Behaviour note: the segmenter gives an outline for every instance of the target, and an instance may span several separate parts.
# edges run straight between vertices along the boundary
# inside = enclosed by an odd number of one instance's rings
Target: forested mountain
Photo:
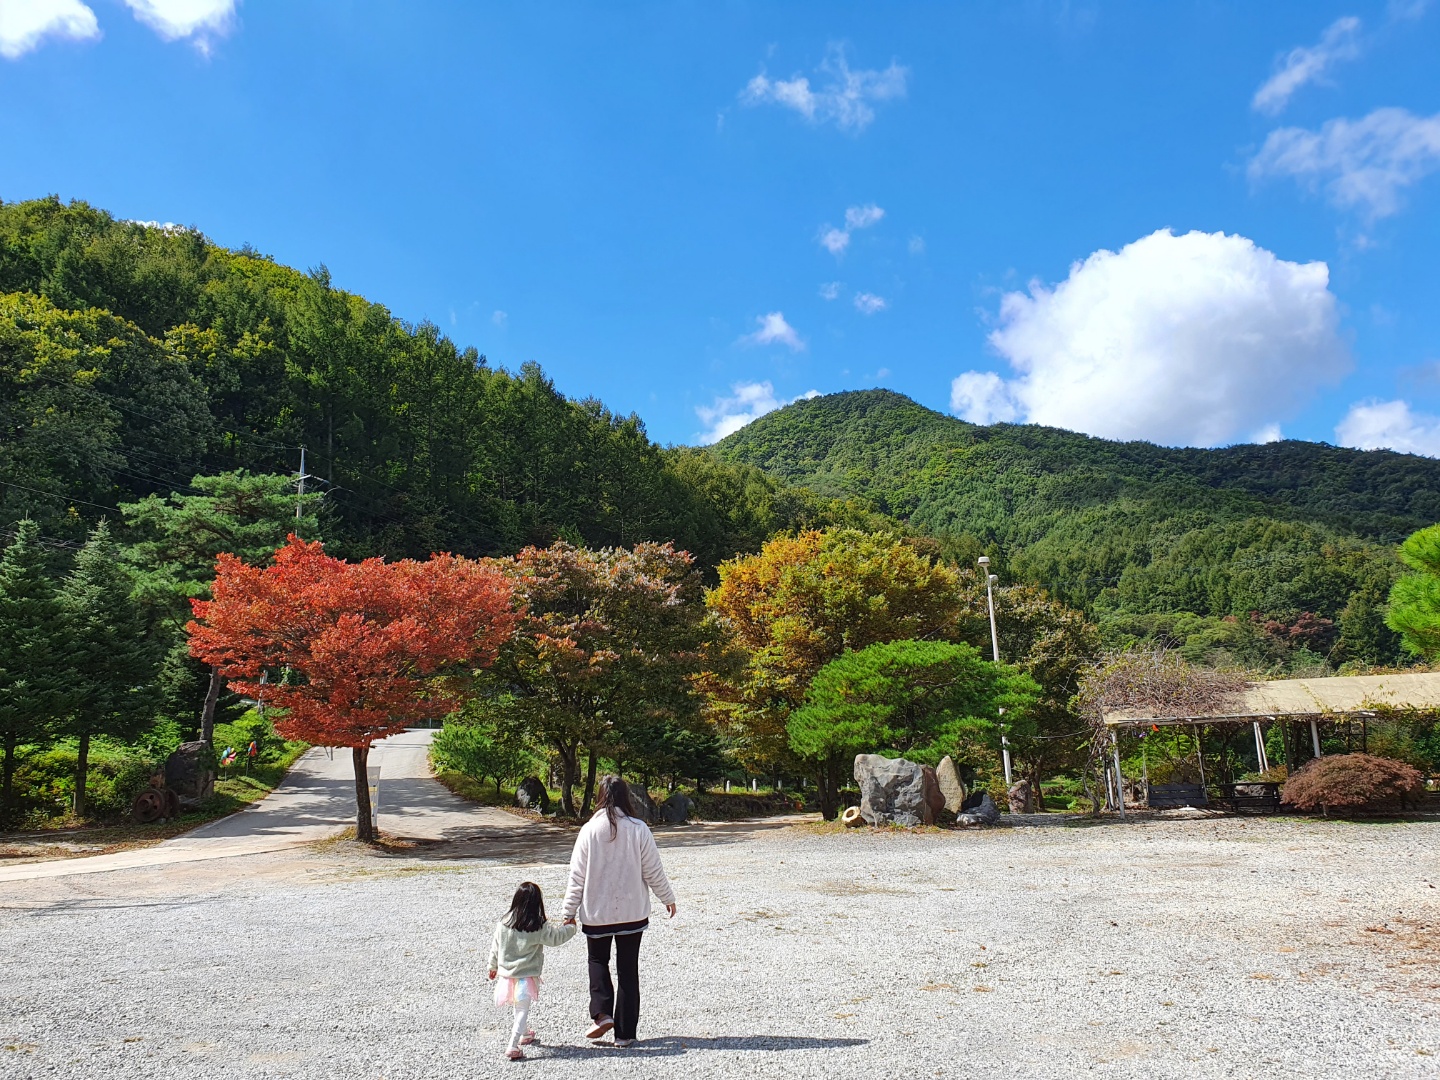
[[[32,516],[51,537],[72,541],[121,502],[152,493],[187,492],[194,476],[242,467],[261,472],[297,473],[304,445],[310,490],[323,490],[322,531],[336,553],[424,556],[437,549],[472,555],[506,553],[560,536],[598,546],[673,539],[710,565],[739,551],[756,549],[771,532],[852,512],[789,489],[756,469],[726,464],[700,451],[662,449],[649,440],[638,416],[615,416],[597,401],[569,400],[533,365],[512,373],[492,368],[473,349],[461,350],[432,325],[406,326],[380,305],[334,288],[325,269],[301,273],[248,250],[226,251],[195,231],[119,221],[87,205],[51,199],[0,205],[0,528]]]
[[[1303,658],[1398,660],[1394,635],[1384,628],[1380,612],[1397,569],[1394,545],[1414,529],[1440,521],[1440,461],[1382,451],[1364,452],[1296,441],[1208,450],[1163,448],[1144,442],[1119,443],[1036,425],[977,426],[927,409],[898,393],[872,389],[800,401],[756,421],[712,448],[721,461],[751,465],[825,497],[861,497],[878,509],[938,537],[946,548],[966,557],[987,549],[1012,579],[1042,584],[1103,620],[1112,637],[1172,637],[1201,655],[1225,648],[1286,654],[1303,648]]]

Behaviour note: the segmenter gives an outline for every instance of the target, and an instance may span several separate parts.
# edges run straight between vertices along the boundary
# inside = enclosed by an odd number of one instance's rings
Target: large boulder
[[[165,786],[175,793],[181,806],[188,807],[204,802],[212,796],[216,777],[214,766],[214,750],[210,743],[203,741],[184,742],[167,758],[165,766]]]
[[[627,782],[631,803],[637,817],[649,823],[653,823],[656,819],[656,806],[648,791],[643,785],[633,782]]]
[[[964,826],[997,825],[1000,820],[1000,813],[988,792],[980,793],[979,804],[973,808],[969,809],[957,816],[957,824]]]
[[[933,824],[937,810],[944,807],[944,797],[938,786],[934,770],[904,759],[890,759],[877,755],[858,755],[855,760],[854,775],[861,792],[860,811],[865,820],[873,826],[892,824],[908,827]]]
[[[675,792],[666,799],[658,808],[659,820],[666,824],[683,824],[688,821],[689,815],[694,806],[693,801],[681,792]]]
[[[547,789],[541,780],[534,776],[523,779],[516,791],[515,799],[517,807],[535,810],[542,813],[547,812],[549,807],[549,797]]]
[[[1020,780],[1012,784],[1007,794],[1011,814],[1031,814],[1036,812],[1033,787],[1027,780]]]
[[[958,815],[962,810],[967,794],[967,789],[952,759],[947,755],[941,761],[935,771],[937,784],[944,799],[944,806],[950,813]]]

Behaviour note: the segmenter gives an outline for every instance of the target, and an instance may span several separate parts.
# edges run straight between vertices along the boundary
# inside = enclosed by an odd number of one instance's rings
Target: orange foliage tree
[[[265,700],[285,711],[276,728],[284,736],[320,745],[352,748],[357,802],[357,837],[374,839],[366,768],[370,745],[423,719],[444,715],[457,708],[456,684],[445,677],[490,664],[500,643],[511,635],[518,617],[512,606],[512,587],[499,569],[443,553],[425,562],[370,559],[353,564],[325,554],[322,544],[291,536],[268,567],[254,567],[227,553],[219,556],[211,600],[193,600],[195,619],[188,624],[191,654],[221,671],[233,692]]]

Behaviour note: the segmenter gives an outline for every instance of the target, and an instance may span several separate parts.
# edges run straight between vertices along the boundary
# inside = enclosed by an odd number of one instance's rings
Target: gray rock
[[[858,755],[855,760],[854,775],[861,792],[860,811],[865,820],[873,826],[892,824],[908,827],[933,824],[937,805],[943,808],[944,800],[932,769],[903,759],[890,759],[877,755]]]
[[[547,812],[549,807],[549,796],[544,784],[536,776],[523,779],[517,789],[515,800],[518,807],[536,810],[542,813]]]
[[[1033,787],[1026,780],[1018,780],[1007,790],[1010,812],[1014,814],[1030,814],[1035,812]]]
[[[212,797],[216,775],[214,768],[214,750],[207,741],[194,741],[181,744],[167,759],[165,766],[165,785],[176,794],[181,805],[188,807],[205,801]]]
[[[693,801],[681,792],[675,792],[666,799],[658,808],[659,819],[666,824],[682,824],[688,821],[689,815],[694,806]]]
[[[641,784],[634,782],[627,782],[632,806],[636,813],[636,816],[648,823],[653,823],[656,819],[656,806],[647,789]]]
[[[983,794],[979,806],[957,816],[957,824],[965,826],[990,825],[998,824],[1000,820],[1000,813],[988,792]]]
[[[944,808],[953,814],[960,814],[968,791],[952,759],[947,755],[941,761],[935,772],[938,787],[944,798]]]

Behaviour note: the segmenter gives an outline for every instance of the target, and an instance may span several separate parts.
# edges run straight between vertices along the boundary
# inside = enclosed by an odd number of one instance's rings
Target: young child
[[[577,926],[552,924],[547,921],[540,887],[532,882],[523,882],[516,890],[508,914],[495,927],[488,965],[488,979],[496,980],[495,1001],[498,1008],[513,1007],[513,1025],[506,1053],[508,1060],[521,1060],[524,1056],[521,1045],[535,1042],[535,1032],[528,1028],[528,1014],[532,1005],[539,997],[545,947],[563,944],[575,935]]]

